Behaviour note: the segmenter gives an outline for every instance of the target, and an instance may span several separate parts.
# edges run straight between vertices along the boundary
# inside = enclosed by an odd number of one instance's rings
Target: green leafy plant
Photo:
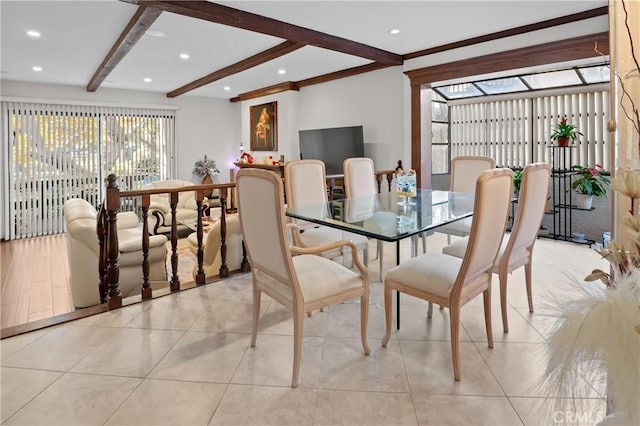
[[[522,170],[514,170],[513,175],[513,182],[514,192],[516,196],[518,195],[520,190],[522,179]]]
[[[576,192],[587,195],[591,195],[599,197],[605,196],[607,193],[607,188],[610,183],[610,179],[602,174],[603,170],[602,165],[597,164],[592,168],[576,165],[572,166],[571,169],[577,172],[580,177],[572,182],[571,186]]]
[[[566,115],[565,114],[558,124],[556,128],[552,130],[552,133],[550,137],[553,141],[562,138],[567,138],[572,141],[577,140],[579,134],[581,137],[583,134],[577,130],[575,126],[569,123]]]

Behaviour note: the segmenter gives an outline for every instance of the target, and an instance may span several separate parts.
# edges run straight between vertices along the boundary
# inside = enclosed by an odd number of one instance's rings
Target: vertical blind
[[[17,239],[64,232],[63,205],[68,198],[83,198],[95,206],[103,201],[106,175],[112,173],[119,177],[119,186],[124,189],[138,189],[147,181],[162,179],[173,174],[174,134],[175,111],[171,110],[93,106],[44,104],[20,102],[3,102],[3,112],[8,128],[8,151],[2,158],[7,162],[9,195],[5,197],[5,220],[9,221],[9,239]]]
[[[596,91],[592,92],[546,96],[526,99],[515,99],[450,105],[451,156],[472,155],[488,156],[494,158],[497,164],[504,167],[521,168],[532,162],[548,162],[550,154],[548,147],[556,143],[549,138],[552,131],[564,114],[568,116],[568,121],[576,126],[583,136],[579,137],[574,154],[574,163],[586,166],[600,164],[607,170],[611,170],[610,158],[608,150],[609,135],[606,129],[609,101],[609,91]]]

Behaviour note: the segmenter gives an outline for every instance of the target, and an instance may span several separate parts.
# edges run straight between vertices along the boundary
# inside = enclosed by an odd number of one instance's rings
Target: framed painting
[[[277,140],[277,101],[273,102],[250,106],[250,151],[278,151]]]

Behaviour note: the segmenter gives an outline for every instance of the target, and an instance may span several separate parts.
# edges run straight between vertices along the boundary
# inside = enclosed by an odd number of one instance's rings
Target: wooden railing
[[[169,194],[169,202],[171,210],[171,228],[170,232],[171,256],[170,291],[175,292],[180,290],[180,281],[178,275],[178,254],[177,250],[178,224],[176,214],[179,192],[195,192],[195,199],[197,207],[197,222],[196,226],[197,246],[197,271],[195,279],[196,286],[205,284],[205,274],[203,268],[203,211],[205,195],[217,189],[220,199],[220,210],[221,264],[218,275],[222,278],[228,277],[226,234],[226,217],[228,213],[236,211],[234,196],[235,182],[216,184],[195,185],[186,187],[125,191],[120,191],[116,183],[117,177],[112,174],[107,177],[106,199],[98,213],[97,228],[97,235],[99,243],[99,290],[102,303],[107,303],[108,309],[118,308],[122,306],[122,295],[119,288],[119,250],[117,228],[117,214],[121,209],[122,200],[134,197],[141,197],[142,233],[142,249],[143,257],[142,264],[143,280],[141,284],[141,295],[143,300],[152,299],[152,290],[149,280],[150,269],[149,258],[149,240],[148,217],[151,195],[160,194]],[[395,170],[383,170],[375,173],[378,191],[380,193],[382,183],[385,178],[390,192]],[[327,177],[330,199],[337,183],[342,179],[344,175],[332,175]],[[250,270],[244,246],[240,271],[245,272]]]

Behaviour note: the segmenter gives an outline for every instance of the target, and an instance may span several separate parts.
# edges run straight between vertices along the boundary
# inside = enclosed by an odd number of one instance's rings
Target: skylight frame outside
[[[599,64],[595,65],[583,66],[580,67],[576,66],[571,68],[540,72],[501,77],[466,83],[469,84],[482,94],[477,94],[465,96],[449,97],[442,88],[459,85],[464,83],[459,83],[435,87],[431,87],[438,95],[449,101],[478,98],[486,96],[496,96],[517,93],[531,93],[539,91],[585,86],[600,84],[609,82],[610,80],[591,82],[583,75],[583,70],[591,69],[610,65],[606,64]],[[532,87],[524,77],[536,75],[545,74],[563,71],[572,71],[577,75],[579,82],[574,84],[536,88]],[[491,81],[502,80],[516,78],[527,88],[526,90],[502,92],[498,93],[487,93],[484,89],[476,83],[481,83]]]

